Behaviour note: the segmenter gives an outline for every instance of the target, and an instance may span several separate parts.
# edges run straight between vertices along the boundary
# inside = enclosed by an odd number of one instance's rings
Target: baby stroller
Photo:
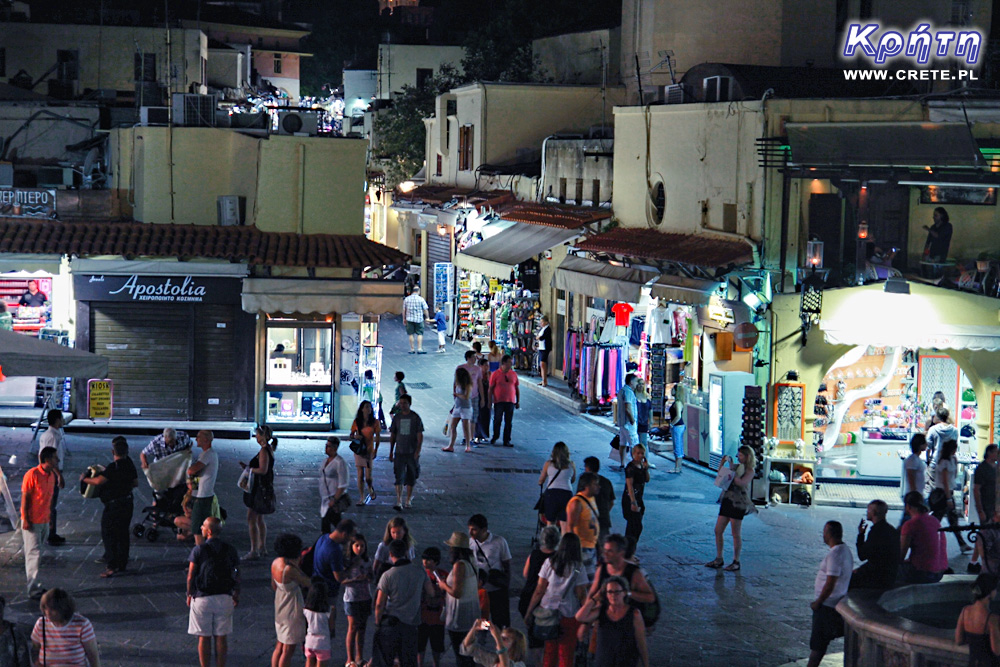
[[[169,529],[176,536],[177,530],[173,519],[183,514],[182,501],[187,491],[186,482],[186,473],[191,464],[191,450],[182,450],[155,461],[144,471],[153,493],[154,504],[140,510],[145,516],[132,527],[133,536],[140,539],[144,537],[150,542],[155,542],[159,537],[161,528]]]

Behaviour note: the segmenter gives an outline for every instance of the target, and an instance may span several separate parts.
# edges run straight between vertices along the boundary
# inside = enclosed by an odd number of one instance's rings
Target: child
[[[174,524],[176,527],[176,537],[178,541],[187,541],[193,539],[192,524],[192,505],[193,501],[191,483],[187,484],[188,489],[182,500],[181,505],[183,514],[174,518]]]
[[[404,383],[405,375],[402,371],[397,371],[394,376],[396,383],[394,403],[390,410],[390,415],[395,415],[398,410],[398,402],[401,395],[408,394]]]
[[[447,318],[440,307],[438,307],[435,312],[434,320],[436,324],[436,328],[438,339],[438,353],[445,353],[445,343],[447,327]]]
[[[360,533],[355,533],[350,542],[349,551],[345,560],[344,568],[346,579],[342,581],[344,606],[348,621],[346,640],[347,664],[363,665],[363,647],[368,618],[372,611],[372,599],[370,586],[373,576],[373,569],[368,555],[366,538]]]
[[[306,667],[328,667],[332,654],[329,623],[330,619],[330,606],[328,598],[328,586],[322,578],[314,578],[307,594],[303,611],[307,624],[307,634],[305,640]]]
[[[435,547],[429,547],[422,552],[422,563],[428,577],[433,582],[436,593],[434,597],[424,597],[421,603],[421,621],[418,631],[418,665],[422,667],[424,654],[429,640],[431,646],[432,666],[439,667],[441,657],[445,650],[445,630],[442,615],[444,607],[446,593],[436,585],[436,580],[445,580],[448,576],[448,571],[438,568],[441,558],[441,551]]]

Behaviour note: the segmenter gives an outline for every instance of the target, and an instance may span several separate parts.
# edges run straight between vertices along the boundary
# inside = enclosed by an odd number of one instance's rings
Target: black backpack
[[[197,572],[195,581],[198,591],[207,596],[212,595],[230,594],[234,591],[236,584],[236,569],[233,567],[229,552],[231,548],[223,543],[214,549],[207,541],[202,547],[202,559]]]

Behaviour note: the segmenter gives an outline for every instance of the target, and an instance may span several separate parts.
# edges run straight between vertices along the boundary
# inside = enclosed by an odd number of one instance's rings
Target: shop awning
[[[827,343],[859,346],[921,348],[946,350],[980,350],[995,351],[1000,350],[1000,326],[968,325],[957,325],[928,322],[919,312],[912,316],[896,310],[890,318],[873,315],[868,323],[861,318],[825,320],[819,322]]]
[[[791,150],[790,164],[797,166],[879,166],[883,167],[934,166],[973,167],[988,166],[965,123],[897,122],[858,122],[830,123],[818,122],[814,123],[789,123],[785,125]]]
[[[581,233],[577,230],[520,223],[516,223],[509,228],[494,236],[464,250],[456,254],[454,263],[457,267],[502,279],[508,279],[514,266],[538,254],[575,238]]]
[[[651,287],[651,295],[663,300],[684,304],[700,306],[708,303],[711,296],[720,286],[720,282],[702,280],[678,276],[663,275]]]
[[[108,376],[108,361],[105,357],[83,350],[71,348],[29,336],[0,329],[0,366],[4,375],[13,376],[70,377],[81,379],[102,379]]]
[[[336,313],[381,314],[402,314],[403,283],[377,280],[328,280],[248,278],[243,280],[242,307],[245,312],[320,314]]]
[[[665,233],[649,229],[619,227],[577,243],[576,248],[590,252],[677,262],[711,269],[753,263],[753,248],[750,242],[704,234]]]
[[[655,273],[632,268],[618,266],[570,255],[561,262],[552,279],[553,288],[597,298],[634,303],[639,303],[641,296],[641,288],[656,277]]]

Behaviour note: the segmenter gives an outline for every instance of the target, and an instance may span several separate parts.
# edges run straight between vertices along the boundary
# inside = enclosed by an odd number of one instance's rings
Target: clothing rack
[[[590,404],[606,404],[614,400],[624,383],[628,351],[624,343],[598,343],[584,342],[582,346],[579,376],[577,384],[577,392]]]

